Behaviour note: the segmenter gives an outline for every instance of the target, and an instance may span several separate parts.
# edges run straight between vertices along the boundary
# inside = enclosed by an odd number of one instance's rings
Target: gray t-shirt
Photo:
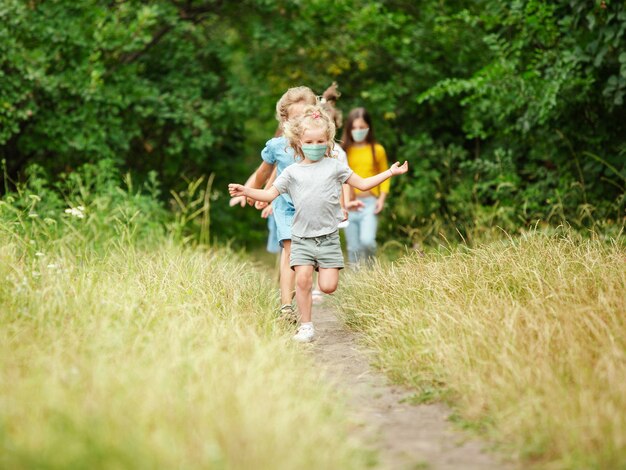
[[[286,193],[291,197],[295,207],[295,213],[291,230],[292,234],[304,238],[322,236],[336,231],[338,223],[343,220],[340,203],[341,185],[350,177],[353,172],[348,166],[334,158],[324,158],[318,162],[309,164],[297,163],[289,166],[278,176],[273,185],[281,194]]]

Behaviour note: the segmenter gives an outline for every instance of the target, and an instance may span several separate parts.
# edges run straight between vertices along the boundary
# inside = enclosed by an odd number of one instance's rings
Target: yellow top
[[[348,165],[356,174],[363,178],[373,176],[388,169],[389,167],[385,150],[382,145],[375,143],[375,159],[372,154],[372,148],[370,144],[359,146],[350,146],[347,151]],[[378,197],[381,192],[389,193],[390,181],[388,178],[386,181],[371,189],[372,194]],[[356,195],[362,191],[354,189]]]

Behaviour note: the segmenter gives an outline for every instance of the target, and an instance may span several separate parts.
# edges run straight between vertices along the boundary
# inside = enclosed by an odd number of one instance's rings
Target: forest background
[[[260,150],[275,131],[274,103],[289,86],[308,85],[319,94],[335,80],[343,93],[337,105],[344,111],[363,105],[373,114],[376,133],[392,160],[409,160],[412,176],[395,181],[379,237],[408,244],[429,243],[441,234],[454,239],[469,238],[497,226],[513,234],[538,222],[618,233],[624,222],[626,175],[626,7],[623,1],[558,0],[386,1],[336,0],[68,1],[4,0],[0,6],[0,153],[5,165],[2,193],[22,184],[38,195],[61,190],[74,178],[94,192],[117,187],[109,182],[124,176],[129,191],[142,191],[159,200],[164,216],[171,205],[188,237],[198,234],[203,222],[193,214],[210,203],[211,238],[250,246],[265,240],[264,224],[256,211],[227,207],[227,182],[243,182],[260,162]],[[67,205],[48,200],[50,214]],[[45,217],[44,203],[39,203],[39,213]]]

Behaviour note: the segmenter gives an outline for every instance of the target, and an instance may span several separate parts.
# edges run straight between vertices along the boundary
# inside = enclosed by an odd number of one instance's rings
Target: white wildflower
[[[29,218],[38,218],[39,216],[38,214],[34,212],[30,212],[28,215]]]
[[[35,253],[35,256],[39,257],[43,257],[44,255],[44,253],[39,251]]]
[[[59,267],[58,264],[48,264],[47,267],[47,269],[49,269],[53,270],[58,268]]]
[[[82,219],[85,217],[84,213],[84,209],[86,209],[82,206],[78,206],[75,208],[71,208],[65,209],[65,213],[77,218]]]

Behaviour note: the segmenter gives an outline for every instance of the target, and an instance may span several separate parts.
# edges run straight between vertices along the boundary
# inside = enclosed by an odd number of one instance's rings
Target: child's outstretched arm
[[[367,191],[382,183],[384,181],[393,176],[404,174],[408,171],[408,162],[406,161],[400,166],[399,162],[394,163],[390,168],[376,175],[366,178],[362,178],[353,172],[346,182],[348,184],[353,187],[362,191]]]
[[[232,183],[228,185],[229,193],[232,197],[243,196],[248,197],[254,200],[262,201],[267,202],[272,202],[279,194],[278,190],[273,186],[267,190],[257,189],[246,187],[240,184]]]
[[[245,207],[246,203],[246,198],[242,196],[238,196],[240,197],[234,197],[230,199],[229,206],[232,206],[231,207],[238,204],[242,207]],[[256,170],[255,170],[245,183],[245,186],[250,186],[255,179],[256,177]]]

